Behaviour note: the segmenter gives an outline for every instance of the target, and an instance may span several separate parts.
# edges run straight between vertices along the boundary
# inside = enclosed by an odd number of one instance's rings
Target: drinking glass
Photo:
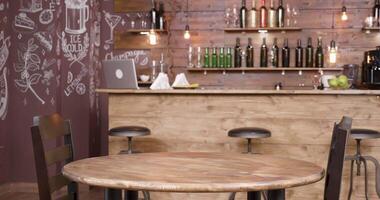
[[[226,26],[229,28],[231,27],[232,21],[232,13],[231,8],[227,8],[225,12],[224,18]]]
[[[240,26],[239,16],[239,12],[236,4],[234,4],[233,7],[233,17],[232,15],[233,21],[233,25],[236,29],[237,28]]]
[[[291,26],[292,18],[292,10],[289,4],[286,4],[286,17],[285,15],[286,22],[286,26],[289,27]]]
[[[297,26],[298,24],[298,19],[300,12],[298,8],[297,7],[293,7],[292,12],[292,14],[293,26]]]

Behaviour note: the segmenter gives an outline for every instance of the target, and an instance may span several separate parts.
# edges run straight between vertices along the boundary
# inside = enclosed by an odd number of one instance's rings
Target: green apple
[[[328,82],[330,87],[334,88],[338,87],[338,83],[339,85],[338,80],[339,79],[333,78],[335,79],[329,79],[329,81]]]
[[[348,84],[349,86],[348,77],[344,75],[341,75],[339,76],[337,82],[338,80],[338,86],[343,88],[347,88]]]

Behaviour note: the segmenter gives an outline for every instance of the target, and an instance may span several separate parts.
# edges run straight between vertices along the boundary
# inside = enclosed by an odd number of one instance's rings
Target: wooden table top
[[[310,184],[318,181],[322,179],[324,175],[324,169],[312,163],[296,160],[265,155],[220,153],[188,153],[155,153],[124,155],[116,155],[104,157],[92,158],[77,161],[64,166],[63,170],[63,174],[70,179],[77,182],[94,186],[119,189],[139,190],[143,190],[163,192],[240,192],[282,189]]]

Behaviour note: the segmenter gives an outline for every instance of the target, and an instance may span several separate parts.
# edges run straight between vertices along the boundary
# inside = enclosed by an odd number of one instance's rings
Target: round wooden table
[[[308,162],[285,158],[276,157],[267,155],[252,155],[224,153],[202,153],[198,152],[176,153],[154,153],[123,155],[115,155],[103,157],[92,158],[76,161],[66,165],[63,169],[63,174],[70,179],[76,182],[100,187],[111,188],[109,195],[109,199],[119,199],[117,189],[124,189],[133,194],[137,191],[178,192],[195,193],[214,192],[248,192],[248,199],[259,199],[258,191],[262,191],[267,190],[274,199],[285,199],[285,189],[288,188],[310,184],[318,181],[322,179],[324,175],[324,169],[314,164]],[[129,199],[135,199],[137,195],[132,195]]]

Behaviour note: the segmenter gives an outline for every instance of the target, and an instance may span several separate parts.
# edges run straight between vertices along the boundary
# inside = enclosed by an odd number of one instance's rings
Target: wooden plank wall
[[[348,9],[349,20],[345,22],[340,21],[340,13],[343,1],[339,0],[285,0],[284,2],[296,7],[300,9],[300,16],[298,19],[299,26],[303,28],[303,32],[273,33],[266,34],[266,36],[270,46],[272,44],[273,38],[278,37],[281,48],[284,38],[289,38],[292,51],[292,66],[294,62],[294,49],[296,45],[297,39],[302,39],[304,46],[308,37],[313,37],[315,47],[317,37],[322,35],[326,53],[327,55],[327,47],[334,36],[339,49],[338,61],[337,66],[341,66],[345,64],[356,64],[361,65],[364,51],[374,49],[380,41],[380,33],[365,34],[361,30],[364,18],[370,15],[373,4],[373,0],[346,0],[345,3]],[[169,21],[169,34],[163,37],[162,42],[167,43],[167,48],[162,48],[162,43],[159,48],[152,48],[152,54],[154,59],[158,60],[160,52],[165,52],[170,74],[173,77],[176,73],[185,72],[185,67],[187,63],[187,49],[190,44],[195,47],[201,46],[202,47],[234,47],[236,37],[241,37],[244,47],[247,43],[247,37],[253,38],[254,46],[256,48],[255,55],[255,62],[257,67],[259,60],[259,48],[261,44],[263,35],[256,33],[245,34],[237,33],[225,33],[223,29],[225,28],[224,17],[223,17],[225,9],[235,4],[240,5],[241,0],[189,0],[189,21],[192,37],[190,42],[183,39],[183,32],[186,22],[185,12],[186,4],[186,0],[163,0]],[[311,80],[316,72],[311,72],[305,73],[301,76],[297,76],[297,72],[289,73],[284,77],[278,73],[268,72],[270,73],[250,74],[242,75],[238,73],[229,74],[225,77],[221,73],[204,75],[197,73],[188,74],[189,78],[192,82],[198,82],[206,86],[221,87],[221,86],[230,87],[269,88],[279,81],[283,82],[285,86],[291,87],[295,87],[302,83],[311,86],[312,82]],[[332,28],[332,18],[334,12],[335,14],[334,30]],[[247,0],[249,8],[252,2]],[[123,0],[114,0],[117,2]]]
[[[152,130],[152,135],[134,139],[134,148],[143,152],[178,151],[243,152],[246,148],[246,142],[242,139],[227,137],[227,130],[239,127],[263,127],[272,131],[272,138],[254,141],[254,152],[274,155],[310,161],[324,167],[326,166],[333,125],[344,115],[354,117],[354,127],[362,127],[380,130],[380,104],[379,97],[373,96],[347,95],[241,95],[110,95],[109,120],[109,127],[128,125],[138,125],[145,126]],[[289,200],[312,200],[323,199],[324,180],[316,184],[288,190],[287,195]],[[227,200],[228,194],[160,194],[154,193],[152,198],[163,200],[176,200],[180,199],[193,200]],[[380,159],[380,140],[372,140],[363,142],[362,153]],[[353,200],[364,200],[364,177],[355,177]],[[127,140],[123,139],[110,137],[110,154],[116,154],[123,149],[127,149]],[[370,164],[370,180],[369,185],[370,199],[378,199],[375,192],[374,167]],[[344,181],[342,188],[342,199],[347,199],[348,183],[348,172],[349,162],[345,164]],[[355,149],[354,142],[351,138],[347,154],[354,154]],[[241,194],[239,199],[244,199]]]

